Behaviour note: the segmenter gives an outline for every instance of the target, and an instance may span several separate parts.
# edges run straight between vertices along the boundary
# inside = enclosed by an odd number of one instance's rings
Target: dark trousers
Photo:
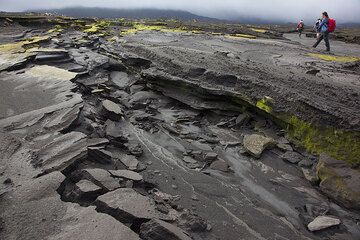
[[[321,41],[324,40],[325,42],[326,47],[327,51],[330,51],[329,35],[329,32],[326,32],[322,33],[320,37],[319,37],[317,41],[314,45],[313,47],[316,48]]]

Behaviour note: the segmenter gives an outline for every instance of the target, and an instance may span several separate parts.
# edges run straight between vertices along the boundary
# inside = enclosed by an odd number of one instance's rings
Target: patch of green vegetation
[[[327,61],[342,62],[342,63],[355,62],[360,60],[360,58],[359,57],[343,56],[338,56],[322,54],[313,53],[309,53],[308,56],[316,58]]]
[[[48,31],[46,32],[51,34],[52,33],[59,33],[63,31],[64,30],[62,26],[58,25],[56,25],[56,26]]]
[[[358,132],[345,131],[336,129],[332,127],[326,126],[328,127],[315,126],[312,124],[304,121],[294,116],[284,119],[288,124],[288,129],[290,136],[294,138],[300,142],[306,149],[312,153],[317,154],[325,153],[334,158],[340,160],[344,161],[354,166],[360,166],[360,133]]]
[[[11,43],[5,44],[0,45],[0,53],[13,54],[18,53],[22,53],[26,51],[26,49],[31,47],[41,42],[49,40],[51,38],[48,36],[37,36],[35,37],[24,39],[21,41],[15,43]]]
[[[186,32],[189,30],[184,27],[178,28],[168,28],[166,24],[156,25],[147,25],[140,23],[134,23],[131,28],[121,31],[120,35],[124,36],[130,34],[134,34],[140,31],[153,31],[172,32]]]
[[[256,107],[268,113],[271,113],[272,109],[273,99],[269,97],[264,97],[264,98],[260,100],[256,103]]]
[[[259,33],[265,33],[269,30],[264,29],[256,28],[251,28],[252,31]]]
[[[84,32],[92,34],[98,33],[105,30],[109,27],[111,23],[109,21],[101,20],[89,25],[84,26],[87,28],[84,31]]]
[[[230,35],[225,35],[226,38],[234,39],[243,38],[252,39],[256,39],[256,36],[247,34],[232,34]]]

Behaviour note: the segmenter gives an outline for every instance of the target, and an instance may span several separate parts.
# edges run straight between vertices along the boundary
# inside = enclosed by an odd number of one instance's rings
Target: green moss
[[[290,136],[298,140],[306,149],[312,153],[317,154],[325,153],[332,157],[349,163],[354,166],[360,166],[360,133],[340,130],[338,130],[332,127],[319,126],[315,126],[312,124],[304,121],[294,116],[285,119],[288,124],[288,129]]]
[[[180,28],[169,28],[165,25],[164,24],[160,25],[159,24],[155,25],[147,25],[139,23],[134,23],[131,28],[121,31],[120,35],[123,36],[130,34],[134,34],[140,31],[153,31],[172,32],[186,32],[189,31],[185,28],[184,27]]]
[[[109,27],[111,23],[109,21],[101,20],[102,21],[98,21],[92,24],[84,26],[87,28],[84,31],[84,32],[94,34],[94,33],[98,33],[105,30]]]
[[[322,54],[311,53],[306,55],[308,55],[308,56],[321,59],[322,60],[328,61],[341,62],[345,63],[350,62],[355,62],[360,60],[360,58],[359,57],[343,56],[338,56]]]
[[[63,31],[64,30],[62,26],[58,25],[57,25],[52,29],[51,29],[46,33],[59,33]]]
[[[234,39],[243,38],[252,39],[256,39],[256,36],[247,34],[232,34],[230,35],[225,35],[226,38]]]
[[[268,113],[271,113],[272,109],[271,105],[273,104],[273,99],[268,97],[264,97],[264,98],[260,100],[256,103],[256,107]]]

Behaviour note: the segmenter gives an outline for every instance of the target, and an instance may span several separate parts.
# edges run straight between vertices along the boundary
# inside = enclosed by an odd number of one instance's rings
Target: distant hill
[[[73,17],[82,18],[90,17],[107,18],[128,18],[137,19],[144,18],[157,19],[162,18],[169,19],[188,20],[211,21],[219,21],[218,19],[212,18],[196,15],[186,11],[176,10],[170,10],[148,9],[121,9],[99,8],[75,7],[58,9],[34,10],[28,10],[34,12],[39,12],[43,13],[45,12],[50,13],[54,13]]]

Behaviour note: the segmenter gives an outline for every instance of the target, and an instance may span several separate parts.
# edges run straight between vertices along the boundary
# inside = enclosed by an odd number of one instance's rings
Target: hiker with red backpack
[[[335,31],[336,27],[336,21],[333,19],[329,18],[328,14],[327,12],[323,12],[323,17],[319,27],[321,34],[321,35],[317,40],[313,47],[316,48],[321,41],[324,40],[325,42],[326,47],[326,51],[330,52],[329,33],[330,33]]]

